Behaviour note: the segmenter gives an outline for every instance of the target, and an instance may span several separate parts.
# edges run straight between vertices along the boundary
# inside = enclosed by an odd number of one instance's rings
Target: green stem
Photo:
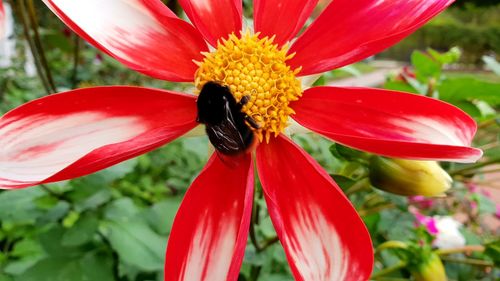
[[[56,93],[56,88],[52,76],[51,71],[46,58],[45,53],[42,42],[40,36],[39,31],[38,21],[34,5],[33,0],[28,0],[28,13],[31,25],[31,28],[33,32],[33,37],[34,41],[42,66],[44,69],[48,83],[50,86],[52,93]],[[23,2],[25,1],[21,0]]]
[[[253,207],[250,226],[249,237],[250,235],[250,240],[252,244],[255,248],[257,252],[261,252],[261,248],[257,240],[256,227],[259,223],[259,218],[260,208],[258,204],[259,192],[256,188],[254,191]]]
[[[377,272],[372,275],[371,279],[377,280],[381,280],[379,278],[394,272],[403,268],[407,266],[407,263],[402,261],[394,265],[383,269]]]
[[[387,209],[391,209],[396,207],[396,205],[392,203],[387,203],[389,204],[383,204],[373,208],[367,209],[362,209],[358,211],[358,214],[361,216],[367,216]]]
[[[257,254],[263,250],[258,241],[256,231],[256,227],[259,223],[259,219],[260,209],[258,202],[259,197],[261,196],[259,191],[257,188],[254,190],[253,205],[252,214],[251,218],[249,234],[251,243],[255,247]],[[252,281],[257,281],[259,277],[262,267],[261,265],[252,265],[250,269],[250,273],[249,280]]]
[[[78,70],[80,54],[80,49],[81,43],[80,37],[76,34],[74,34],[74,43],[75,45],[73,55],[73,69],[71,78],[72,88],[76,88],[77,85],[79,81],[78,80]]]
[[[480,174],[484,175],[484,174],[500,172],[500,168],[496,168],[498,169],[484,170],[480,171]],[[464,176],[468,176],[473,175],[477,172],[475,171],[468,171],[470,172],[466,172],[462,174]]]
[[[259,277],[260,273],[262,269],[262,266],[258,265],[253,265],[250,270],[250,274],[249,279],[251,281],[257,281]]]
[[[379,245],[375,250],[375,254],[379,254],[382,251],[388,249],[395,249],[393,248],[401,249],[405,249],[407,248],[407,244],[401,241],[400,241],[390,240],[392,241],[387,241]]]
[[[482,162],[466,166],[466,167],[452,171],[451,170],[449,174],[452,175],[452,176],[461,174],[467,171],[478,169],[489,165],[494,164],[500,163],[500,157],[494,157],[489,160]]]
[[[485,249],[485,247],[481,245],[467,245],[469,246],[460,247],[456,248],[444,249],[437,250],[436,253],[439,255],[446,255],[459,253],[478,252],[483,252]]]
[[[495,265],[491,262],[482,260],[466,258],[462,259],[463,258],[460,258],[442,257],[441,259],[444,261],[455,263],[469,264],[470,265],[486,267],[492,267]]]
[[[22,24],[23,28],[23,32],[32,54],[34,58],[35,64],[37,71],[37,73],[45,90],[47,94],[51,94],[50,84],[48,82],[45,76],[42,65],[40,61],[40,58],[36,49],[36,47],[31,37],[29,30],[29,24],[26,13],[26,9],[25,5],[24,0],[19,0],[17,5],[18,15]]]
[[[346,190],[345,195],[348,196],[356,192],[363,190],[368,187],[369,187],[369,178],[367,177],[362,179],[361,179],[355,183]]]

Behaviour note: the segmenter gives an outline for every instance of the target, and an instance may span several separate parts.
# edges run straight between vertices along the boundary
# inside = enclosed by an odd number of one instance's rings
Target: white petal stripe
[[[343,243],[338,235],[334,225],[328,222],[319,206],[310,205],[308,206],[296,204],[297,213],[291,218],[293,227],[291,231],[291,235],[286,236],[290,247],[290,255],[296,265],[304,280],[316,281],[337,280],[346,280],[347,271],[356,272],[357,265],[351,261],[350,256],[349,249],[343,247]]]
[[[234,240],[236,242],[238,221],[237,214],[237,203],[236,201],[233,210],[228,212],[233,214],[225,214],[220,220],[225,222],[219,226],[215,225],[214,221],[209,214],[209,209],[201,218],[196,231],[183,268],[181,276],[181,280],[185,281],[198,280],[203,281],[222,280],[226,280],[227,278],[234,250]]]
[[[140,117],[109,117],[99,112],[82,112],[63,116],[38,114],[19,120],[4,120],[6,125],[0,128],[0,180],[0,186],[9,184],[13,178],[18,182],[32,183],[41,181],[65,168],[74,161],[103,146],[126,141],[137,136],[146,131],[147,127],[142,125]]]

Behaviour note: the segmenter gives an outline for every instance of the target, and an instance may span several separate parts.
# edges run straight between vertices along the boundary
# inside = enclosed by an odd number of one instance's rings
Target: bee
[[[205,125],[206,132],[210,141],[217,151],[224,155],[233,156],[243,153],[251,149],[256,144],[256,138],[251,128],[257,129],[261,128],[253,119],[242,111],[243,106],[249,101],[249,96],[244,96],[238,103],[228,87],[215,82],[207,82],[203,87],[197,99],[197,107],[198,111],[197,122]]]

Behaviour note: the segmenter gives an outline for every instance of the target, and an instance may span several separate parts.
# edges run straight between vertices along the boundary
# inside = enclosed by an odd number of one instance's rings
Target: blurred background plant
[[[357,151],[308,133],[296,133],[293,138],[319,161],[339,184],[358,210],[370,231],[376,251],[376,262],[372,280],[496,280],[500,279],[499,202],[500,150],[499,139],[500,67],[497,56],[500,52],[500,5],[497,0],[462,0],[409,38],[374,58],[327,73],[317,80],[315,84],[373,86],[406,91],[441,99],[456,105],[475,118],[480,126],[475,145],[485,151],[485,157],[476,164],[437,163],[384,158]],[[0,281],[62,281],[75,280],[124,281],[163,280],[162,268],[166,243],[173,219],[185,191],[208,158],[207,137],[191,137],[178,140],[156,151],[84,178],[27,189],[0,192]],[[22,103],[53,92],[95,85],[140,85],[190,92],[189,86],[153,80],[129,70],[85,43],[64,26],[39,0],[8,0],[6,34],[0,41],[0,113],[4,112]],[[292,280],[283,250],[279,245],[262,197],[261,188],[257,188],[252,228],[240,280]],[[182,11],[176,1],[163,1],[181,16]],[[252,15],[251,1],[244,0],[245,14]],[[318,11],[329,2],[320,0]]]

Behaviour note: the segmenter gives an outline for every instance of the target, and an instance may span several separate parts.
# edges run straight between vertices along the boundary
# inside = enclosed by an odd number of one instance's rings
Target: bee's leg
[[[248,95],[246,95],[242,97],[238,104],[242,107],[248,103],[250,99],[250,96]]]
[[[244,120],[245,118],[245,122],[246,120],[250,126],[255,129],[260,129],[261,127],[253,118],[247,115],[245,115]]]

